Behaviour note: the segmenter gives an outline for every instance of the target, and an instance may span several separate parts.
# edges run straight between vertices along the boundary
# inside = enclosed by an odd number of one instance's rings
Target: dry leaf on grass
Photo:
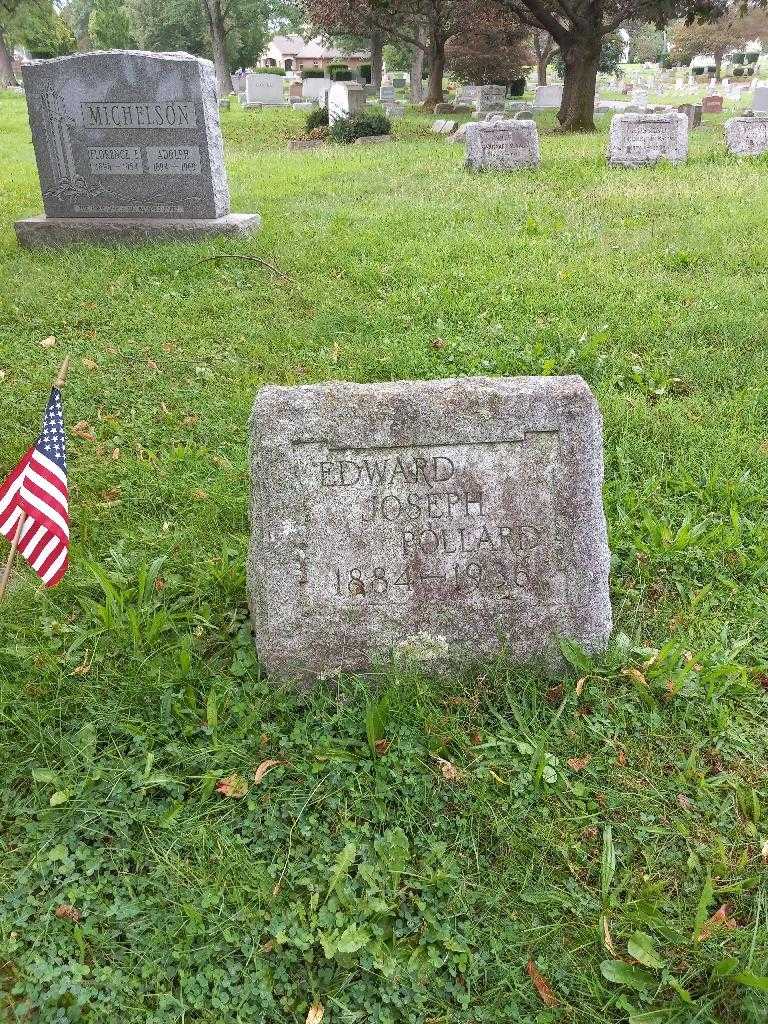
[[[461,773],[453,763],[434,754],[430,755],[438,762],[443,779],[450,782],[457,782],[461,780]]]
[[[621,674],[628,677],[634,682],[640,685],[647,686],[647,682],[646,678],[642,672],[636,668],[624,668]]]
[[[147,366],[152,369],[156,371],[159,369],[158,365],[155,361],[148,357],[147,362]]]
[[[616,952],[610,931],[607,917],[603,916],[602,918],[603,936],[604,945],[607,951],[611,953],[612,956],[616,957]]]
[[[529,960],[526,969],[543,1003],[550,1007],[558,1006],[558,1001],[548,981],[538,970],[533,960]]]
[[[98,366],[97,362],[91,358],[87,357],[83,357],[81,361],[83,366],[87,369],[91,370],[95,370]]]
[[[588,677],[582,677],[577,680],[575,687],[575,692],[577,696],[580,696],[582,693]]]
[[[254,783],[259,784],[271,769],[285,762],[275,759],[267,759],[260,763],[257,767],[254,773]]]
[[[87,421],[77,421],[71,429],[71,433],[75,436],[81,439],[93,442],[97,440],[91,430],[90,425]]]
[[[86,649],[84,658],[82,663],[75,667],[70,674],[71,676],[78,677],[87,675],[90,671],[93,663],[89,659],[89,650]]]
[[[677,803],[682,809],[686,810],[690,810],[693,806],[693,801],[689,797],[681,793],[677,795]]]
[[[60,919],[78,922],[81,920],[81,912],[75,907],[68,904],[62,904],[55,908],[55,916]]]
[[[51,336],[46,338],[39,341],[39,345],[44,348],[53,348],[56,344],[56,340],[54,336]]]
[[[589,764],[592,758],[592,754],[587,754],[580,757],[575,757],[567,759],[568,766],[575,772],[579,772]]]
[[[761,850],[761,858],[764,863],[768,863],[768,840],[766,840],[762,843]]]
[[[320,1024],[324,1017],[324,1008],[322,1004],[316,1001],[310,1007],[307,1015],[305,1024]]]
[[[619,765],[624,766],[627,764],[627,759],[625,751],[621,749],[619,749],[617,757],[617,761]]]
[[[236,773],[227,777],[222,778],[216,786],[216,791],[225,797],[232,798],[242,798],[248,793],[248,783],[243,777]]]
[[[374,748],[377,755],[383,756],[387,753],[391,746],[391,741],[384,738],[382,738],[375,741]]]
[[[737,928],[737,923],[734,918],[728,916],[728,904],[723,904],[702,926],[697,937],[699,941],[704,941],[708,939],[720,928],[727,930],[733,930]]]

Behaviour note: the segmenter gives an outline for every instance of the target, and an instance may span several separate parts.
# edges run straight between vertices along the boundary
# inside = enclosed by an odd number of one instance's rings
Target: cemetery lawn
[[[694,136],[688,165],[632,172],[605,168],[605,134],[562,138],[544,127],[541,171],[466,176],[462,148],[429,136],[428,121],[413,115],[396,124],[398,144],[286,153],[284,139],[302,125],[297,114],[232,110],[224,124],[234,210],[261,212],[265,228],[254,240],[32,253],[17,248],[11,222],[42,209],[22,98],[0,93],[0,473],[6,473],[33,438],[55,369],[66,352],[74,358],[66,393],[74,542],[70,574],[47,594],[22,567],[0,612],[0,1020],[52,1022],[304,1024],[312,1004],[323,1004],[326,1022],[752,1024],[768,1020],[768,639],[768,373],[766,356],[768,161],[726,158],[719,119]],[[246,421],[254,392],[264,383],[580,372],[595,391],[605,417],[606,485],[616,639],[608,655],[594,662],[572,651],[572,669],[551,680],[495,662],[464,678],[431,682],[404,668],[372,680],[344,679],[304,693],[262,680],[249,637],[244,581],[247,523]]]

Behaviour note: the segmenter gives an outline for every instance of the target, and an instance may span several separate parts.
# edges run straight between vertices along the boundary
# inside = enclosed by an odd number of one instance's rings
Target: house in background
[[[306,69],[321,70],[327,72],[330,66],[344,65],[353,71],[358,71],[362,65],[370,64],[370,53],[364,51],[348,53],[335,47],[327,46],[319,36],[308,41],[299,36],[276,36],[271,40],[262,60],[265,66],[278,67],[298,73]]]

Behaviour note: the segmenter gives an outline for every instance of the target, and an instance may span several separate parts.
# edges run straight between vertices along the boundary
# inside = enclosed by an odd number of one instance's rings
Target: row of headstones
[[[651,165],[663,159],[676,164],[686,161],[688,152],[689,118],[683,113],[646,114],[642,113],[624,113],[614,115],[611,121],[608,149],[609,166],[637,167]],[[510,170],[540,166],[540,151],[537,124],[532,120],[508,120],[498,116],[479,123],[469,123],[461,128],[467,149],[466,167],[471,170]],[[725,135],[728,152],[736,156],[756,156],[768,151],[768,117],[733,117],[726,122]]]

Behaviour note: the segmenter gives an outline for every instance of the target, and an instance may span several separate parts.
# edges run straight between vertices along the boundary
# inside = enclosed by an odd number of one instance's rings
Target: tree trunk
[[[200,0],[207,23],[211,40],[212,51],[217,83],[217,91],[220,99],[228,96],[232,89],[232,84],[226,50],[226,30],[220,0]]]
[[[575,45],[560,47],[565,67],[565,71],[562,101],[557,117],[563,129],[569,131],[594,131],[594,105],[596,89],[596,80],[601,47],[601,36],[587,43],[581,42]]]
[[[549,62],[549,58],[537,58],[537,69],[538,85],[545,86],[547,85],[547,70]]]
[[[427,96],[423,105],[425,110],[434,110],[436,103],[442,103],[444,99],[443,88],[443,79],[445,60],[445,44],[439,24],[430,24],[429,41],[430,69],[429,75]]]
[[[382,79],[383,51],[383,39],[381,33],[373,32],[370,39],[371,59],[371,85],[380,90]]]
[[[12,60],[12,56],[6,43],[2,28],[0,28],[0,86],[15,86],[18,84],[13,70]]]
[[[414,46],[411,51],[410,72],[410,94],[411,104],[421,103],[423,99],[422,80],[425,55],[424,46]],[[418,39],[424,40],[424,33],[421,25],[418,30]]]
[[[716,50],[714,53],[715,63],[715,79],[716,83],[720,83],[722,79],[721,80],[722,63],[724,52]]]

